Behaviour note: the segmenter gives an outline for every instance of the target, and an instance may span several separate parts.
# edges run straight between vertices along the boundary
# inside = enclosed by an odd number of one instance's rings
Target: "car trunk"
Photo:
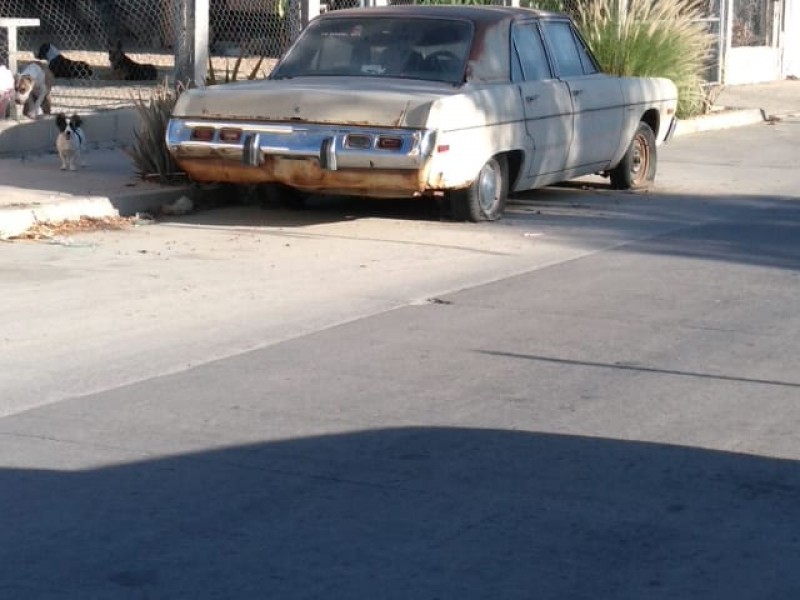
[[[212,86],[202,89],[194,89],[180,97],[172,115],[178,117],[194,117],[212,119],[272,121],[299,121],[385,127],[424,128],[432,102],[441,96],[457,93],[459,89],[448,84],[395,79],[344,77],[319,77],[287,80],[268,80]]]

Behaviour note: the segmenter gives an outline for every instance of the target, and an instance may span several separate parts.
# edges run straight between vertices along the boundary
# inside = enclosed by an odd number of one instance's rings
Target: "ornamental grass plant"
[[[124,149],[133,162],[138,173],[143,179],[154,180],[165,184],[174,183],[183,176],[167,149],[165,140],[168,121],[183,86],[173,89],[165,82],[159,86],[146,98],[141,95],[135,100],[135,108],[139,117],[139,126],[135,133],[134,146]]]
[[[714,38],[707,31],[702,19],[705,15],[698,0],[627,0],[627,8],[620,13],[620,0],[585,0],[578,5],[576,18],[579,28],[605,72],[622,76],[651,77],[664,77],[672,80],[678,89],[679,97],[677,112],[679,118],[686,118],[707,112],[708,105],[703,76]]]

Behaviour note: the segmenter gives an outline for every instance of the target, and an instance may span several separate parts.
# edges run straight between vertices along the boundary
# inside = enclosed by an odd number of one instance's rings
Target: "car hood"
[[[459,88],[444,83],[392,79],[325,77],[279,80],[267,80],[217,85],[189,90],[180,96],[173,111],[173,116],[219,119],[271,121],[297,121],[385,127],[424,128],[433,102],[442,97],[459,93]]]

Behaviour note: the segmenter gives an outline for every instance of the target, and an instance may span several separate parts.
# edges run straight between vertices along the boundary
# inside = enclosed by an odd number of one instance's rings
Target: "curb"
[[[700,116],[685,120],[679,120],[674,135],[674,137],[695,133],[724,129],[761,123],[769,120],[762,109],[724,109],[715,113]]]
[[[25,206],[0,209],[0,239],[6,239],[23,234],[39,222],[51,223],[78,220],[82,217],[97,218],[125,216],[132,216],[139,212],[158,212],[163,205],[170,203],[185,195],[194,197],[198,191],[186,186],[181,186],[140,192],[130,192],[107,196],[77,196],[62,200],[58,200],[45,203],[34,203]]]

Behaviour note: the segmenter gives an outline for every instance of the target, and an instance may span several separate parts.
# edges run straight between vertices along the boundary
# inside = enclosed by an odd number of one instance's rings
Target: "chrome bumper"
[[[236,161],[258,168],[270,157],[289,159],[317,159],[322,169],[334,171],[344,168],[362,169],[419,170],[432,153],[435,141],[435,131],[368,127],[350,127],[338,125],[269,123],[174,118],[169,121],[166,136],[167,149],[177,158],[218,158]],[[389,137],[401,140],[400,147],[389,149],[378,147],[380,137]],[[195,128],[207,128],[214,129],[210,139],[201,141],[192,138]],[[221,132],[242,132],[236,141],[224,141]],[[357,136],[362,144],[369,138],[369,147],[353,147],[351,136]]]

